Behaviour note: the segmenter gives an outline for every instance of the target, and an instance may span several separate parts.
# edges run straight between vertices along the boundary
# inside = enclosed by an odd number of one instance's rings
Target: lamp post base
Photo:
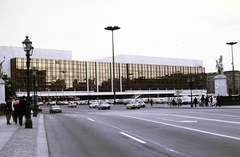
[[[26,109],[26,117],[25,128],[32,128],[32,124],[31,115],[31,110],[30,106],[27,106]]]
[[[36,104],[34,104],[33,117],[37,117],[38,113],[38,108]]]
[[[33,113],[33,117],[37,117],[37,113],[38,115],[37,111],[34,111]]]
[[[25,128],[32,128],[32,120],[30,119],[26,119],[25,126]]]

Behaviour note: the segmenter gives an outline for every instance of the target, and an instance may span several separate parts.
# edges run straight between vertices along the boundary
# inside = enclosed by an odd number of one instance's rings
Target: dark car
[[[52,113],[62,113],[62,108],[61,110],[60,106],[56,105],[54,105],[50,107],[49,112]]]

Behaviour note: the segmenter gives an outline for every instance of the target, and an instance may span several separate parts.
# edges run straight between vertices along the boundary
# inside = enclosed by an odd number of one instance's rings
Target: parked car
[[[38,112],[42,112],[42,110],[41,106],[38,106]]]
[[[99,111],[100,110],[106,109],[110,110],[111,106],[111,105],[103,101],[101,102],[100,103],[97,107]]]
[[[71,101],[69,102],[68,103],[68,108],[76,108],[77,106],[77,104],[75,102]]]
[[[68,102],[66,101],[58,101],[58,104],[56,105],[68,105]]]
[[[89,105],[91,102],[88,100],[84,100],[82,103],[82,105]]]
[[[96,101],[92,101],[90,105],[89,103],[89,108],[96,108],[99,104],[100,103]]]
[[[139,105],[140,103],[141,108],[145,108],[145,103],[143,101],[139,100],[138,101]]]
[[[62,108],[61,110],[60,106],[56,105],[54,105],[50,107],[49,112],[52,113],[62,113]]]
[[[45,103],[48,105],[46,106],[53,105],[57,105],[56,101],[52,101]]]
[[[140,109],[141,107],[140,103],[139,103],[136,101],[131,101],[127,104],[126,105],[126,109],[133,109],[137,108]]]
[[[42,106],[45,104],[42,102],[37,102],[37,105]]]

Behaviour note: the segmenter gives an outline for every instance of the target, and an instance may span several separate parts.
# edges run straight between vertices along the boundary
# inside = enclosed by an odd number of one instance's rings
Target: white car
[[[96,101],[91,101],[91,104],[89,104],[89,108],[95,108],[100,104]]]
[[[141,108],[141,104],[136,101],[130,101],[130,103],[126,104],[126,109],[133,109],[137,108],[140,109]]]
[[[72,102],[68,102],[68,108],[76,108],[77,106],[77,104],[76,103],[71,101]]]
[[[101,102],[100,103],[97,107],[99,111],[100,110],[106,109],[107,111],[107,109],[110,110],[111,106],[111,105],[103,101]]]
[[[55,105],[51,106],[50,107],[49,112],[52,113],[62,113],[62,109],[59,107],[61,106]]]
[[[43,106],[45,104],[42,102],[37,102],[38,107],[39,106]]]
[[[145,103],[142,101],[140,100],[136,101],[140,104],[141,108],[145,108]]]

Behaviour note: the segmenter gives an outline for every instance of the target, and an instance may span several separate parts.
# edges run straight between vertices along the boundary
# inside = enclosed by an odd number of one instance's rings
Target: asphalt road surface
[[[240,107],[223,107],[219,108],[214,107],[204,108],[170,107],[166,105],[155,105],[152,107],[148,104],[146,108],[127,110],[124,105],[112,105],[111,110],[103,110],[91,109],[86,105],[75,108],[67,108],[67,106],[61,106],[64,113],[58,113],[50,114],[47,107],[43,107],[49,150],[51,157],[240,157]]]

